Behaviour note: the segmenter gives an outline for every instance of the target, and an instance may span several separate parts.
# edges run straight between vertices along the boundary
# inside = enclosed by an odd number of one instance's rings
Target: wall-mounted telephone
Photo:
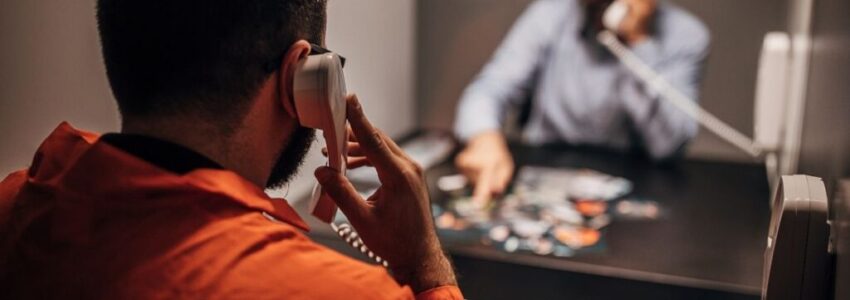
[[[328,150],[328,163],[330,167],[344,174],[346,170],[347,135],[346,120],[346,88],[342,66],[343,59],[336,54],[315,45],[312,53],[300,61],[296,69],[294,81],[294,100],[295,108],[299,121],[302,126],[321,130]],[[334,201],[321,191],[321,186],[317,184],[314,188],[309,206],[311,213],[319,219],[327,223],[332,222],[336,214],[337,208]]]

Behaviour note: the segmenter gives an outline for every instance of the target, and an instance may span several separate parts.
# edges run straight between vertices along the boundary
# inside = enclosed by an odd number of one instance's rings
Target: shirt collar
[[[84,195],[101,196],[106,199],[123,199],[133,195],[195,195],[199,192],[217,196],[237,203],[249,209],[266,213],[281,221],[306,231],[310,229],[306,223],[284,199],[272,199],[260,188],[234,172],[213,166],[214,162],[184,147],[182,155],[195,156],[195,163],[182,165],[180,169],[171,167],[161,167],[143,158],[151,155],[149,151],[139,157],[109,143],[110,137],[105,141],[98,138],[96,134],[80,131],[63,122],[45,141],[39,149],[30,170],[30,182],[45,186],[52,186],[59,190]],[[169,148],[174,151],[180,145],[144,142],[148,150],[156,148],[156,152],[164,152]],[[174,172],[191,168],[184,173]],[[144,139],[132,138],[136,142]],[[204,164],[203,159],[209,160]]]
[[[224,169],[221,165],[217,163],[205,156],[193,150],[178,144],[152,137],[136,134],[111,133],[100,136],[101,141],[156,166],[174,173],[183,175],[197,169]]]

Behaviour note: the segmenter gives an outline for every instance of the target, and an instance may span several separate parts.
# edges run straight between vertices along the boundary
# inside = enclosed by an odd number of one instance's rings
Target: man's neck
[[[264,187],[271,170],[271,163],[276,158],[260,153],[255,153],[259,147],[238,132],[232,133],[224,133],[221,129],[202,120],[189,120],[192,118],[182,118],[178,121],[166,120],[149,121],[151,120],[129,121],[125,120],[122,124],[122,133],[143,135],[171,142],[192,150],[212,160],[227,169],[236,172],[259,187]]]

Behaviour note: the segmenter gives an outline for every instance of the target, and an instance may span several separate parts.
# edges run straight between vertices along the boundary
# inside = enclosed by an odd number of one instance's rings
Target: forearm
[[[498,131],[502,128],[501,112],[505,104],[492,96],[484,94],[472,86],[465,93],[459,104],[454,129],[455,133],[458,138],[463,141],[470,141],[475,137],[485,132]]]
[[[463,93],[458,107],[455,131],[458,137],[465,141],[475,135],[485,131],[501,129],[505,113],[510,108],[526,98],[526,94],[532,85],[534,74],[545,61],[547,50],[553,42],[558,40],[557,34],[562,32],[561,26],[570,6],[560,1],[533,1],[515,23],[490,60]]]
[[[417,265],[392,268],[393,277],[401,284],[410,286],[414,293],[418,294],[428,290],[443,286],[457,286],[455,275],[450,262],[441,250],[435,250],[430,257],[419,262]]]

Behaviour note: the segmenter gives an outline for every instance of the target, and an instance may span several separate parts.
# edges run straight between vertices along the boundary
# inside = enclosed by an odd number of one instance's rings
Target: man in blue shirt
[[[613,0],[537,0],[531,4],[517,21],[490,61],[465,91],[460,102],[455,127],[456,134],[468,144],[456,159],[457,166],[475,185],[474,198],[481,203],[502,192],[511,178],[514,166],[501,131],[507,110],[519,107],[530,94],[532,103],[529,118],[523,129],[523,140],[530,144],[561,142],[579,145],[592,145],[625,150],[639,145],[654,159],[665,159],[676,155],[697,132],[697,124],[680,110],[660,99],[659,95],[632,74],[596,40],[596,35],[602,28],[601,16]],[[662,0],[622,0],[629,6],[629,13],[617,30],[620,39],[640,58],[685,94],[694,99],[698,96],[702,70],[709,49],[709,33],[700,20],[682,9]]]

